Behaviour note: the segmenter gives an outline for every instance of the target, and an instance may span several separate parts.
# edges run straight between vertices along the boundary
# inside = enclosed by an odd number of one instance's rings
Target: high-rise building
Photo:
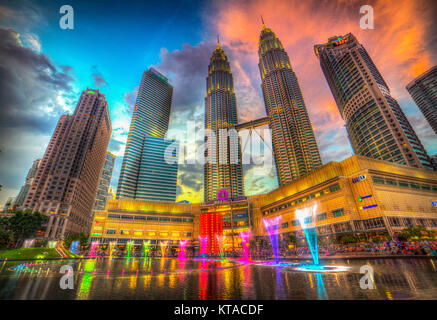
[[[259,41],[259,66],[262,82],[261,86],[263,93],[266,111],[269,121],[269,125],[272,132],[272,142],[279,183],[281,186],[290,182],[322,165],[322,161],[302,93],[296,75],[291,67],[290,60],[279,39],[271,29],[265,26],[264,21]]]
[[[145,176],[152,160],[152,157],[162,153],[161,146],[167,142],[161,140],[160,144],[156,138],[163,138],[168,130],[169,121],[172,99],[173,88],[169,83],[167,78],[153,68],[149,68],[148,70],[144,71],[133,114],[124,156],[117,191],[117,198],[160,200],[162,197],[172,199],[173,191],[168,195],[161,195],[156,198],[148,198],[153,193],[149,193],[149,189],[155,189],[155,184],[151,178]],[[158,163],[163,159],[157,159]],[[157,150],[152,149],[157,146]],[[176,181],[174,187],[176,190]]]
[[[44,237],[51,239],[61,239],[68,234],[81,233],[88,233],[92,222],[94,202],[102,168],[105,162],[106,152],[110,138],[112,129],[108,105],[104,95],[97,90],[88,89],[83,91],[73,115],[63,115],[60,119],[38,168],[32,184],[22,208],[41,212],[49,217],[43,231]]]
[[[136,194],[135,199],[140,200],[169,201],[174,203],[176,199],[178,164],[178,153],[179,145],[177,141],[165,139],[160,137],[146,136],[144,143],[143,155],[139,172]]]
[[[432,169],[431,161],[419,139],[396,100],[391,96],[389,88],[364,47],[350,32],[348,35],[331,37],[326,44],[315,45],[315,54],[319,59],[322,70],[326,78],[341,115],[345,122],[350,141],[356,154],[376,159],[385,160],[419,168]]]
[[[435,66],[430,69],[421,75],[416,78],[406,86],[406,88],[421,111],[429,123],[436,134],[437,134],[437,66]]]
[[[26,197],[31,186],[38,167],[41,160],[42,159],[38,159],[33,162],[33,164],[31,168],[30,168],[26,177],[26,179],[25,183],[20,190],[20,191],[14,202],[14,208],[15,206],[19,207],[23,204]]]
[[[238,134],[234,127],[238,123],[237,114],[237,109],[233,78],[231,71],[230,64],[226,55],[218,42],[217,47],[213,52],[208,69],[208,75],[206,79],[205,118],[205,128],[207,131],[205,138],[205,145],[207,149],[205,153],[206,159],[204,167],[204,197],[205,201],[217,199],[219,191],[225,190],[231,198],[244,195],[243,174],[241,159],[241,151],[238,140]]]
[[[107,151],[104,165],[102,169],[97,191],[94,206],[94,210],[105,210],[105,208],[109,192],[113,169],[114,169],[115,160],[116,156],[113,154]]]

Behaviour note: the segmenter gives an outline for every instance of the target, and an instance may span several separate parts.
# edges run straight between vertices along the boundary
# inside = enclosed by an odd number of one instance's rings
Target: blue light
[[[376,204],[372,205],[363,207],[363,209],[367,209],[379,206]]]

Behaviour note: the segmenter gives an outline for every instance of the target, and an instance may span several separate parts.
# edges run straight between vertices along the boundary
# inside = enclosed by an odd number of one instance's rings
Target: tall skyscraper
[[[205,138],[205,144],[207,148],[205,155],[207,159],[204,166],[204,197],[205,201],[217,199],[219,191],[224,190],[228,193],[229,197],[243,196],[244,192],[243,177],[241,158],[241,151],[238,140],[238,135],[234,127],[238,123],[237,114],[236,98],[234,90],[234,84],[229,61],[224,51],[218,42],[217,47],[213,52],[208,69],[208,75],[206,79],[205,118],[205,129],[209,130]]]
[[[296,75],[292,69],[288,55],[275,33],[263,23],[259,44],[259,66],[262,82],[261,86],[263,93],[266,111],[269,121],[269,125],[272,132],[272,142],[279,183],[281,186],[290,182],[322,165],[322,161],[302,93]]]
[[[101,172],[104,163],[112,129],[108,105],[104,95],[97,90],[86,89],[82,94],[73,115],[62,115],[59,121],[37,171],[23,206],[24,209],[37,210],[49,217],[45,227],[44,237],[51,239],[60,239],[69,234],[84,232],[88,233],[91,225],[94,202]]]
[[[94,206],[94,211],[100,211],[105,210],[108,195],[110,187],[110,184],[114,167],[115,161],[116,156],[111,153],[107,151],[104,165],[102,169],[97,191]]]
[[[430,69],[421,75],[416,78],[406,86],[406,88],[419,108],[434,131],[437,135],[437,66],[435,66]]]
[[[173,87],[168,83],[168,79],[153,68],[149,68],[148,70],[144,71],[133,114],[121,170],[117,191],[117,198],[126,198],[142,200],[162,200],[162,197],[172,199],[172,196],[163,195],[155,197],[150,197],[149,190],[155,188],[155,182],[144,176],[148,172],[153,156],[157,156],[162,153],[161,146],[166,143],[163,139],[168,129],[172,99]],[[161,138],[161,143],[157,142],[159,139],[154,138]],[[164,161],[161,156],[158,161]],[[152,150],[156,146],[158,150]],[[177,187],[175,181],[174,189]]]
[[[178,165],[178,154],[179,144],[175,141],[157,137],[147,136],[145,140],[138,181],[136,195],[135,199],[142,200],[165,201],[175,202],[176,198]],[[166,150],[170,153],[166,156]]]
[[[414,167],[432,169],[431,161],[419,139],[396,100],[392,97],[388,86],[365,49],[351,33],[346,35],[331,37],[326,44],[315,45],[315,54],[319,58],[321,67],[329,85],[341,115],[344,120],[352,146],[356,154],[372,158],[394,162]]]
[[[22,206],[31,186],[33,182],[33,179],[35,175],[41,160],[42,159],[38,159],[33,162],[33,164],[31,168],[30,168],[26,177],[26,179],[25,183],[20,190],[20,191],[17,197],[15,198],[14,203],[14,208],[15,206],[19,207]]]

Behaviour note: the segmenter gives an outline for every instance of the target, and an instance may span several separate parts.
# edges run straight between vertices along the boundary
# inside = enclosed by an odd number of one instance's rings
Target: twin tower
[[[268,122],[271,132],[274,155],[278,178],[280,186],[289,183],[297,178],[322,165],[322,162],[310,120],[297,78],[291,66],[288,55],[275,33],[263,23],[259,44],[259,68],[262,81],[262,88]],[[217,46],[212,55],[208,69],[206,98],[205,99],[205,128],[210,130],[216,141],[208,141],[209,137],[205,138],[208,152],[215,151],[216,161],[207,161],[204,167],[204,201],[217,199],[217,194],[224,189],[230,197],[244,196],[243,168],[240,160],[236,163],[231,161],[232,156],[241,159],[241,151],[239,147],[236,155],[232,154],[232,137],[224,136],[219,132],[225,129],[234,129],[238,128],[237,106],[233,78],[228,58],[218,42]]]

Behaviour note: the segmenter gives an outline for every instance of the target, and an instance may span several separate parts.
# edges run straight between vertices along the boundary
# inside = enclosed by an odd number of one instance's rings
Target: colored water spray
[[[131,258],[131,251],[133,244],[134,246],[134,241],[128,241],[126,244],[126,258],[129,259]]]
[[[188,240],[179,240],[179,250],[178,257],[180,260],[184,260],[186,255],[185,250],[186,252],[186,246],[188,242]]]
[[[161,251],[161,257],[163,258],[165,257],[165,253],[168,243],[168,241],[163,241],[160,243]]]
[[[203,258],[205,258],[206,249],[208,238],[208,236],[199,236],[200,244],[200,252]]]
[[[224,260],[224,245],[225,237],[224,235],[216,234],[216,236],[220,252],[221,260]]]
[[[95,253],[97,246],[98,248],[99,242],[100,241],[93,241],[92,243],[91,241],[91,246],[89,254],[89,257],[95,257]]]
[[[318,247],[317,240],[317,230],[315,224],[316,218],[317,204],[313,205],[313,206],[296,210],[296,216],[298,219],[303,230],[308,243],[313,260],[314,265],[319,265]]]
[[[270,240],[275,260],[275,263],[278,264],[279,262],[279,250],[278,237],[279,221],[281,220],[281,216],[277,216],[277,217],[269,219],[263,219],[264,224]]]
[[[244,260],[247,261],[249,261],[249,239],[250,235],[249,231],[244,231],[246,232],[240,232],[241,244],[242,242]]]
[[[150,240],[146,241],[143,241],[143,246],[144,258],[146,258],[147,259],[149,255],[149,251],[150,247],[149,249],[150,244]]]

